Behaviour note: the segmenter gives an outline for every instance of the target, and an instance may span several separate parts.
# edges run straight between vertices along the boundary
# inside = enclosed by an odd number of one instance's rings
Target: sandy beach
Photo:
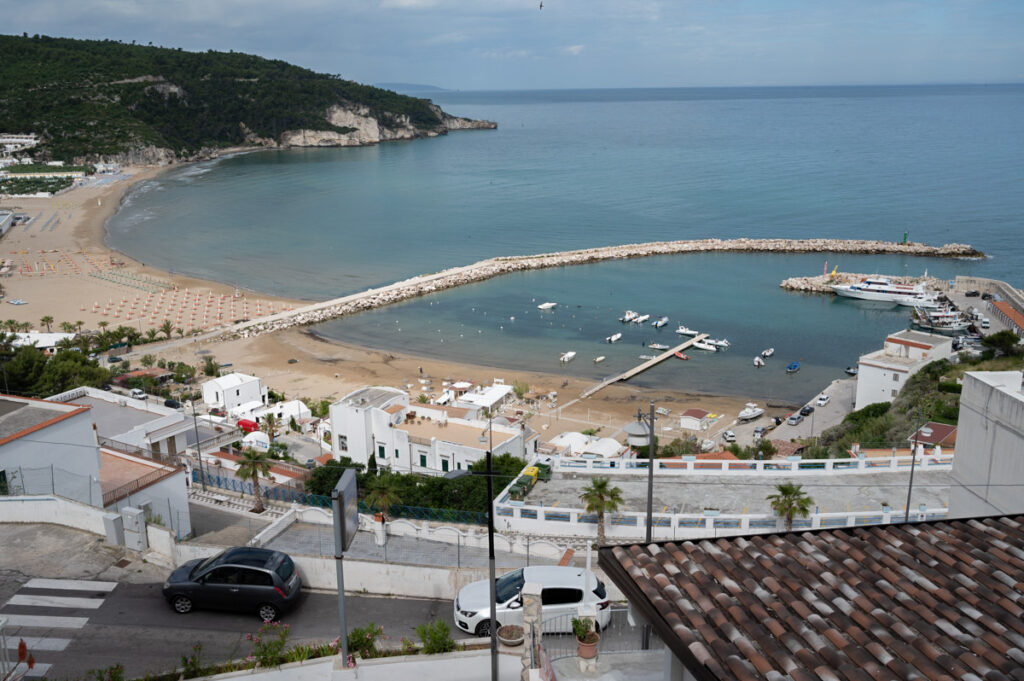
[[[6,305],[2,318],[31,323],[33,330],[46,330],[39,320],[46,315],[53,316],[52,330],[61,331],[61,322],[82,323],[83,329],[99,329],[101,324],[138,326],[143,332],[159,327],[166,318],[185,333],[192,329],[214,330],[242,318],[254,318],[307,304],[157,270],[106,247],[105,224],[132,185],[153,177],[166,168],[124,168],[116,179],[92,181],[51,198],[7,199],[0,206],[35,217],[29,224],[13,227],[0,244],[3,258],[11,261],[12,275],[3,279],[7,300],[23,299],[27,305]],[[509,371],[498,367],[481,367],[388,353],[326,341],[298,327],[253,337],[177,343],[157,354],[198,365],[207,353],[235,370],[260,376],[268,386],[287,396],[335,400],[351,391],[372,384],[408,388],[414,400],[423,389],[418,379],[429,376],[436,391],[446,377],[488,385],[496,378],[527,383],[534,394],[558,393],[557,401],[543,400],[530,422],[545,440],[560,431],[594,428],[610,436],[652,400],[671,411],[673,417],[694,406],[723,415],[722,428],[742,407],[744,398],[693,395],[682,391],[646,390],[626,384],[614,385],[583,401],[575,400],[589,384],[576,380],[565,386],[563,376]],[[143,345],[135,347],[135,357],[160,348]],[[683,432],[665,431],[662,436],[669,439]],[[664,427],[679,420],[666,417]]]

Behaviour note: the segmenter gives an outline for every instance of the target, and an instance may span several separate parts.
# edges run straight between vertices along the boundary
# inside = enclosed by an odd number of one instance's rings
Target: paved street
[[[168,570],[136,561],[119,550],[104,546],[95,535],[53,525],[0,525],[0,546],[6,547],[0,558],[0,618],[10,619],[6,631],[8,644],[14,646],[24,636],[38,664],[33,674],[53,679],[84,678],[87,671],[124,663],[128,679],[176,668],[182,655],[191,654],[193,643],[202,642],[202,660],[213,661],[246,657],[252,648],[245,635],[256,631],[260,625],[255,615],[202,611],[184,615],[176,615],[160,594]],[[415,626],[438,619],[451,623],[451,601],[383,598],[349,595],[346,601],[349,628],[373,622],[382,625],[389,640],[384,645],[398,645],[402,636],[416,640]],[[291,642],[330,641],[338,636],[336,594],[306,592],[297,607],[281,619],[291,627]],[[453,637],[463,637],[453,626]],[[117,567],[122,558],[129,564]]]

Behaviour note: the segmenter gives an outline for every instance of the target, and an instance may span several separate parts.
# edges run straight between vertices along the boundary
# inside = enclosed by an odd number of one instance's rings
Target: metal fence
[[[447,523],[466,524],[485,526],[487,522],[487,513],[452,509],[440,509],[401,505],[394,505],[389,510],[389,516],[396,518],[403,518]],[[260,484],[260,491],[263,498],[267,500],[325,508],[331,508],[330,496],[311,494],[288,486]],[[253,486],[251,481],[243,481],[233,477],[206,473],[205,480],[207,485],[244,494],[253,495]],[[374,509],[359,501],[359,511],[363,513],[373,513]],[[193,481],[200,482],[200,471],[193,469]]]
[[[52,494],[93,506],[99,506],[102,500],[99,482],[86,475],[73,473],[52,465],[38,468],[16,467],[4,469],[5,484],[0,486],[0,495],[8,496],[39,495]]]
[[[611,608],[607,625],[599,627],[600,639],[598,645],[598,655],[660,650],[666,646],[649,627],[646,631],[641,622],[629,622],[629,610],[625,608]],[[577,656],[577,643],[572,631],[571,621],[574,615],[560,615],[555,617],[545,618],[542,625],[543,633],[542,646],[550,661]]]

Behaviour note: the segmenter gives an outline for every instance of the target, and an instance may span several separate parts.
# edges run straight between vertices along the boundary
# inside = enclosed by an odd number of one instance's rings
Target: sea
[[[325,338],[398,352],[505,369],[557,373],[578,388],[637,364],[651,342],[675,345],[679,323],[731,341],[729,350],[713,354],[694,351],[632,379],[636,385],[775,401],[806,401],[892,332],[908,326],[908,309],[780,290],[784,278],[839,271],[896,275],[984,276],[1024,287],[1024,85],[952,85],[944,86],[701,88],[460,92],[431,90],[429,97],[451,114],[496,121],[499,128],[359,148],[262,151],[184,166],[136,186],[107,226],[107,244],[147,264],[256,291],[311,300],[327,299],[489,257],[661,240],[748,237],[905,239],[933,244],[970,243],[987,257],[967,260],[829,254],[694,254],[652,257],[514,274],[310,327]],[[628,309],[670,319],[664,328],[622,324],[616,320]],[[765,368],[755,370],[752,357],[769,346],[777,350]],[[786,375],[784,366],[801,361],[801,372]],[[621,330],[623,341],[609,345],[603,339]],[[572,350],[577,359],[562,365],[558,356]],[[551,301],[558,306],[544,313],[536,305]]]

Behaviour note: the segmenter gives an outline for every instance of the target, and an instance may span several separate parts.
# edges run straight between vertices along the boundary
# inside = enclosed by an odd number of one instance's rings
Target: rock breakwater
[[[808,293],[834,293],[830,286],[840,284],[852,284],[857,283],[868,277],[883,276],[895,284],[902,285],[915,285],[923,282],[926,289],[934,291],[941,291],[947,288],[945,280],[926,276],[917,277],[913,276],[902,276],[848,273],[837,272],[834,276],[830,274],[805,277],[790,278],[781,282],[780,287],[786,290]]]
[[[312,324],[367,310],[374,309],[416,297],[484,280],[512,272],[593,263],[605,260],[700,252],[796,253],[827,252],[850,254],[898,254],[933,257],[979,257],[983,255],[967,244],[934,246],[918,243],[905,243],[864,240],[811,239],[803,240],[742,238],[729,240],[713,239],[642,243],[532,255],[496,257],[465,266],[416,277],[386,286],[299,308],[235,325],[221,334],[222,336],[249,337],[297,326]]]

